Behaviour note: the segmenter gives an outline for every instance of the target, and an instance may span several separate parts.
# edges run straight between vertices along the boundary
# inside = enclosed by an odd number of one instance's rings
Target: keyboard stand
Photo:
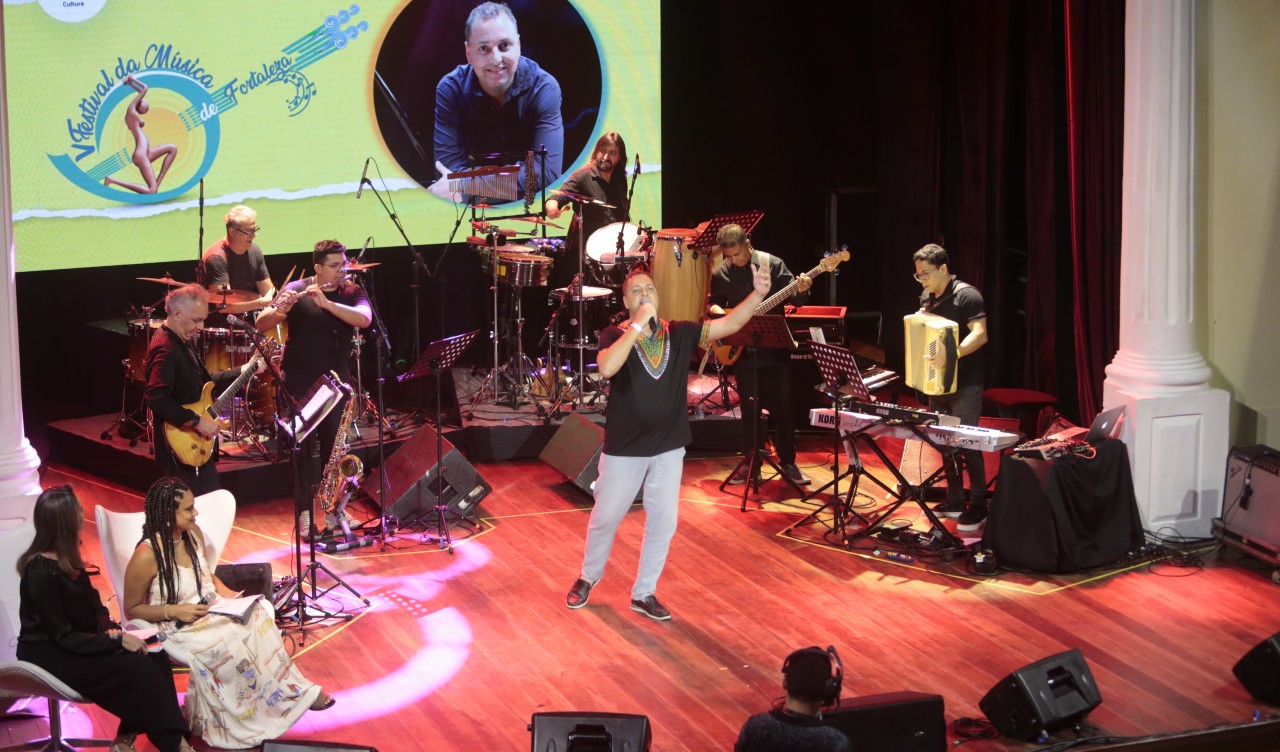
[[[933,538],[945,544],[946,548],[963,549],[964,545],[962,541],[945,527],[934,512],[925,502],[920,487],[912,487],[901,473],[898,467],[891,462],[872,437],[860,435],[894,477],[903,491],[896,491],[873,476],[869,476],[894,499],[890,506],[883,510],[870,525],[856,532],[855,536],[874,536],[901,506],[909,502],[914,502],[920,509],[928,520]],[[917,424],[905,424],[922,441],[936,449],[946,457],[951,448],[937,443]]]

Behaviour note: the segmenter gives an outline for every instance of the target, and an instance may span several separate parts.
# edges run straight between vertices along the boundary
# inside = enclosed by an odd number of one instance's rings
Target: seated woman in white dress
[[[221,614],[209,614],[209,604],[221,597],[238,597],[214,575],[204,553],[204,536],[197,524],[193,493],[181,479],[170,477],[158,481],[147,491],[143,537],[128,563],[122,608],[127,618],[154,622],[166,633],[165,648],[191,668],[185,708],[190,730],[214,748],[252,748],[284,734],[307,710],[324,710],[336,701],[302,675],[284,648],[270,601],[260,598],[243,623]]]

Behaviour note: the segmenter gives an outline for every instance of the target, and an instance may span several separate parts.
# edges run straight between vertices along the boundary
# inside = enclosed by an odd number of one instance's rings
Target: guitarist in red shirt
[[[155,456],[161,476],[176,476],[182,478],[197,496],[219,488],[216,460],[217,450],[216,437],[221,427],[220,422],[209,415],[196,412],[186,406],[201,400],[204,385],[212,381],[219,392],[250,368],[261,370],[262,364],[256,361],[211,375],[194,345],[209,313],[209,293],[200,285],[190,284],[171,290],[165,299],[167,318],[150,342],[145,362],[146,377],[145,400],[152,414]],[[165,423],[207,439],[214,439],[213,448],[199,465],[186,464],[177,457],[166,436]]]
[[[794,417],[791,403],[792,399],[790,353],[780,350],[762,350],[754,356],[756,361],[754,369],[750,352],[744,353],[734,366],[745,426],[756,416],[748,415],[750,397],[757,396],[756,409],[762,406],[768,409],[775,429],[775,442],[780,468],[796,485],[808,485],[812,480],[796,466]],[[753,265],[769,271],[771,280],[770,297],[795,281],[798,295],[806,294],[813,282],[807,275],[794,276],[781,259],[753,248],[743,228],[735,223],[720,227],[717,238],[724,262],[712,273],[710,280],[711,314],[722,314],[725,309],[735,307],[750,294]],[[743,464],[728,481],[737,486],[748,481],[748,464]],[[752,450],[750,431],[744,427],[744,453]],[[758,444],[762,445],[767,426],[759,425]],[[757,312],[761,314],[782,314],[780,302],[775,310]]]

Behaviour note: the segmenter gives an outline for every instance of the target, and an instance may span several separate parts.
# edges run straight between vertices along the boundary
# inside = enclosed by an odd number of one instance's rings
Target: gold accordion
[[[959,328],[957,323],[935,314],[917,312],[904,317],[905,355],[904,379],[907,386],[928,395],[940,395],[953,393],[957,390]],[[933,367],[924,360],[926,356],[940,353],[945,355],[945,364],[940,368]]]

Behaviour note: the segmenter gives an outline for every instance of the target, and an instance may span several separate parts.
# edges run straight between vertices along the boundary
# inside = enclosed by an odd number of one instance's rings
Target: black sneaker
[[[631,599],[631,609],[655,620],[663,621],[671,619],[671,614],[668,609],[661,605],[654,594],[650,594],[639,600]]]
[[[957,519],[957,530],[965,532],[975,531],[981,528],[985,521],[988,515],[988,505],[985,503],[976,503],[969,505],[966,509]]]
[[[956,499],[948,499],[935,505],[932,510],[937,517],[956,518],[961,516],[967,507],[966,501],[962,498]]]
[[[798,468],[795,463],[788,463],[780,466],[782,473],[793,482],[798,485],[810,485],[812,481],[810,477]]]
[[[587,605],[591,590],[594,584],[582,578],[578,578],[568,593],[566,599],[566,605],[571,609],[576,609]]]
[[[741,485],[747,482],[749,471],[749,464],[743,464],[735,471],[727,481],[728,485]]]

